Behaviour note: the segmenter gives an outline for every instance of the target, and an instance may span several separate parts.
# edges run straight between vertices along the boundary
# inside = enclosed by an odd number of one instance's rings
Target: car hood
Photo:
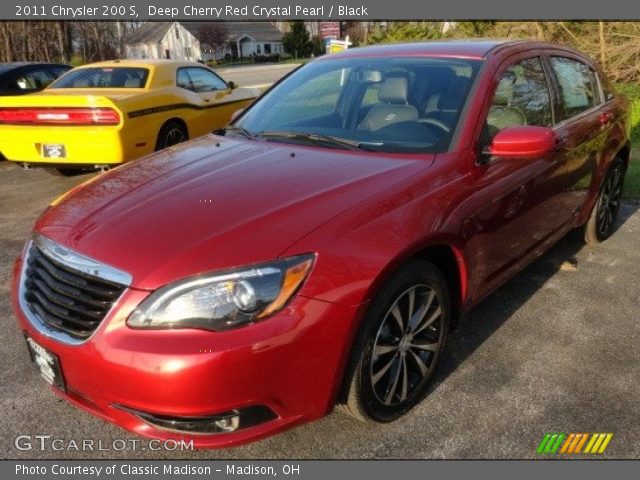
[[[51,239],[78,252],[130,273],[135,288],[152,289],[186,276],[272,260],[300,238],[356,204],[429,167],[434,156],[401,158],[390,156],[233,139],[209,135],[128,164],[94,178],[74,189],[61,200],[54,201],[37,222],[35,229]]]

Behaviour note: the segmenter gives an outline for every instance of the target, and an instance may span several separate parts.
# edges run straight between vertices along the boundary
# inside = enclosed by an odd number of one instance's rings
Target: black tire
[[[168,121],[161,129],[158,136],[155,148],[155,152],[188,140],[188,134],[184,126],[180,123],[176,121]]]
[[[412,260],[395,273],[382,288],[368,309],[356,338],[345,378],[345,391],[339,408],[357,419],[367,422],[390,422],[400,417],[423,399],[427,392],[429,382],[440,358],[451,320],[451,312],[449,288],[443,274],[432,264],[424,260]],[[403,319],[410,318],[415,321],[401,322],[398,315]],[[410,298],[413,290],[413,304]]]
[[[54,176],[70,177],[75,176],[81,175],[87,173],[87,171],[83,169],[65,168],[45,167],[44,170],[48,173]]]
[[[622,197],[626,169],[624,161],[617,157],[611,164],[603,181],[598,197],[591,214],[587,222],[583,227],[583,235],[585,243],[590,244],[596,244],[602,242],[611,236],[615,230],[617,217]]]

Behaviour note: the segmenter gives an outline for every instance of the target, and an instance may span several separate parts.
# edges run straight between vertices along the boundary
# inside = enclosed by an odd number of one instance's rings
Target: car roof
[[[48,66],[65,67],[72,68],[69,66],[64,64],[41,62],[6,62],[4,63],[0,63],[0,74],[3,74],[12,70],[23,67],[30,66]]]
[[[527,46],[539,48],[558,48],[574,51],[562,45],[531,40],[468,39],[460,40],[444,40],[407,43],[396,43],[368,46],[351,49],[329,56],[333,57],[401,56],[431,56],[452,57],[474,59],[483,59],[504,47],[518,47]]]
[[[204,66],[203,64],[196,62],[161,59],[123,59],[119,60],[114,60],[104,61],[83,65],[76,68],[86,68],[117,67],[146,68],[168,66],[178,67],[181,66]]]

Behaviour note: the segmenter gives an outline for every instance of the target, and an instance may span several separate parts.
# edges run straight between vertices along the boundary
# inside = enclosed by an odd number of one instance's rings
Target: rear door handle
[[[599,116],[599,121],[601,125],[605,125],[613,121],[614,117],[612,113],[608,112],[604,112]]]

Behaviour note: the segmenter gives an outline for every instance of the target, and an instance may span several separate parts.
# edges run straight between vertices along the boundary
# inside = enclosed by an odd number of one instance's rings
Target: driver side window
[[[227,88],[227,84],[213,73],[203,68],[197,67],[188,67],[178,69],[176,80],[177,86],[198,93],[203,93],[221,90],[225,90]]]
[[[519,61],[505,70],[498,83],[491,106],[488,113],[485,128],[485,135],[489,141],[501,130],[508,127],[529,125],[538,126],[552,126],[551,102],[549,91],[541,60],[537,57]]]
[[[179,88],[181,88],[193,91],[194,89],[186,68],[178,69],[176,83]]]

